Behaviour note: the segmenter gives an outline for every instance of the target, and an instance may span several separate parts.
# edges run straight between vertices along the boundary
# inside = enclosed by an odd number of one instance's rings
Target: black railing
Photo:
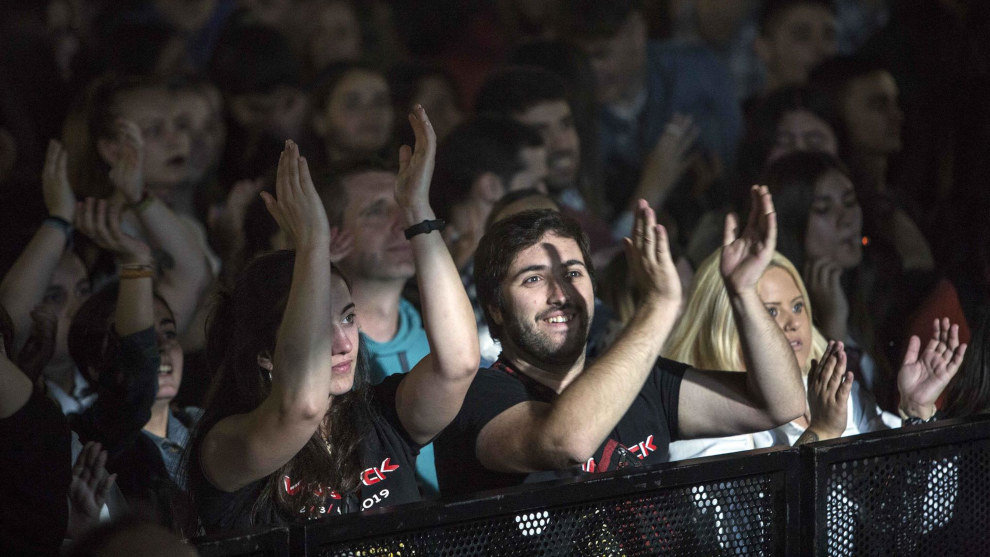
[[[866,435],[793,449],[772,449],[618,471],[575,480],[523,486],[511,490],[478,494],[469,499],[415,504],[262,532],[247,533],[229,540],[194,540],[203,555],[263,555],[424,556],[521,555],[858,555],[871,554],[990,555],[990,415],[968,419]]]

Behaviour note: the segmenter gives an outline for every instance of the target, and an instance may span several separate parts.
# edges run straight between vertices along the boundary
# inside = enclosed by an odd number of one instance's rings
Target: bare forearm
[[[30,398],[32,390],[32,383],[25,374],[4,355],[0,352],[0,420],[10,417],[22,408]]]
[[[775,422],[783,423],[794,419],[804,411],[805,392],[794,353],[783,334],[767,312],[754,289],[730,296],[734,319],[738,329],[746,373],[748,392],[755,404],[765,409]]]
[[[424,324],[434,361],[433,372],[456,379],[471,375],[477,370],[480,358],[477,330],[474,313],[453,260],[439,232],[415,235],[411,240],[415,261],[417,281],[420,293]],[[407,226],[435,218],[432,211],[428,208],[407,211]]]
[[[151,276],[142,278],[123,278],[120,282],[117,304],[115,310],[115,329],[120,337],[126,336],[153,326],[154,322],[153,311],[153,282]]]
[[[293,279],[282,321],[277,334],[272,373],[273,392],[281,395],[283,408],[313,413],[326,406],[330,388],[332,347],[332,331],[330,284],[330,257],[328,244],[297,252],[293,272]]]
[[[551,446],[560,445],[573,461],[583,461],[593,453],[626,412],[642,388],[660,354],[661,349],[676,319],[677,310],[676,305],[646,304],[633,318],[623,333],[609,350],[587,368],[568,386],[554,403],[545,423],[545,433],[542,437],[551,440]],[[578,422],[582,427],[575,427]]]
[[[66,236],[64,232],[48,225],[42,224],[31,240],[0,283],[0,301],[11,316],[18,338],[15,343],[19,346],[25,341],[30,331],[30,311],[41,302],[66,245]]]

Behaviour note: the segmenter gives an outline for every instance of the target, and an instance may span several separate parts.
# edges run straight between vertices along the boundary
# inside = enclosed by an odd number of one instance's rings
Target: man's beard
[[[538,329],[535,322],[512,319],[506,323],[506,334],[531,363],[541,368],[570,367],[585,352],[590,324],[587,310],[580,306],[568,304],[542,313],[537,317],[537,321],[543,321],[550,313],[569,310],[575,312],[571,324],[575,325],[569,329],[566,337],[562,343],[555,342],[547,332]]]

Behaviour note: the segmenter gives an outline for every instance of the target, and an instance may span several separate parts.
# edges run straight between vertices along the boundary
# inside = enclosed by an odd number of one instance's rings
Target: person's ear
[[[119,154],[119,143],[113,140],[101,138],[97,140],[97,150],[101,158],[108,164],[113,164],[118,160]]]
[[[505,194],[505,187],[501,179],[492,172],[485,172],[476,178],[471,188],[473,196],[486,202],[492,204],[499,200]]]
[[[503,318],[501,312],[499,308],[493,305],[489,305],[488,308],[489,314],[496,325],[503,326]]]

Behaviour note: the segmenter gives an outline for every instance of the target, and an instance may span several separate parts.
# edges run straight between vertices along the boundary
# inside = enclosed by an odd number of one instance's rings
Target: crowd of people
[[[791,446],[990,411],[990,191],[987,187],[990,65],[990,14],[982,1],[932,2],[873,0],[518,0],[412,3],[389,0],[47,0],[0,7],[0,178],[3,232],[0,248],[0,553],[97,555],[136,546],[178,555],[183,539],[473,493],[531,482],[772,446]]]

